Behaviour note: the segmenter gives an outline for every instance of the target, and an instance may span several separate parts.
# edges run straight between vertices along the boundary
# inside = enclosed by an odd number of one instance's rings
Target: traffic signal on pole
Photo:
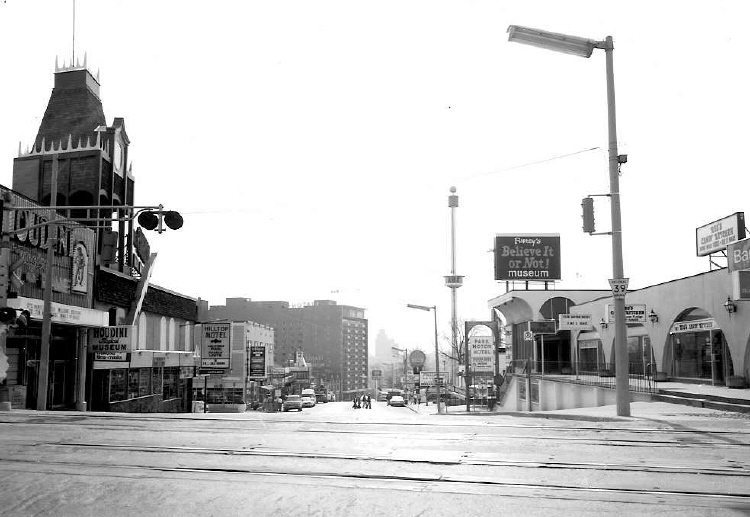
[[[581,205],[582,207],[583,231],[587,233],[595,233],[595,223],[593,198],[587,197],[582,199]]]
[[[184,221],[180,213],[176,211],[150,210],[141,212],[137,218],[139,225],[146,230],[155,230],[160,233],[166,231],[164,224],[168,228],[174,230],[180,229],[183,225]]]

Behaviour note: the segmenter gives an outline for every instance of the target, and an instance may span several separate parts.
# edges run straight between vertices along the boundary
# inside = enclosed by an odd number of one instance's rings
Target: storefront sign
[[[727,217],[718,220],[696,229],[696,246],[697,256],[705,256],[726,249],[728,245],[739,240],[745,239],[745,227],[744,212],[737,212]]]
[[[729,272],[741,270],[750,270],[750,237],[742,240],[729,244],[727,248],[728,268]]]
[[[703,319],[699,320],[694,320],[674,323],[670,331],[671,334],[679,333],[694,332],[713,330],[719,328],[714,319]]]
[[[625,305],[625,321],[627,324],[634,323],[639,323],[646,324],[646,304],[633,304],[631,305]],[[611,324],[615,323],[615,314],[614,305],[610,304],[606,304],[605,308],[607,315],[607,321]]]
[[[229,368],[231,356],[231,323],[207,323],[202,325],[201,358],[201,366],[204,368]]]
[[[51,322],[56,323],[95,327],[99,327],[106,326],[109,320],[108,312],[98,310],[61,304],[52,301],[51,306]],[[41,320],[43,317],[43,301],[25,297],[9,298],[7,302],[9,307],[29,311],[32,319]]]
[[[132,352],[133,346],[134,327],[131,325],[124,325],[122,326],[111,326],[94,328],[89,330],[89,337],[88,342],[89,352],[95,354],[95,360],[102,361],[123,361],[127,360],[128,352]]]
[[[537,234],[533,235],[521,234],[496,234],[494,254],[495,258],[495,280],[537,280],[544,281],[561,279],[560,242],[560,234]]]
[[[262,379],[266,377],[265,367],[266,359],[266,350],[264,345],[252,345],[250,348],[249,368],[248,377],[252,379]]]
[[[165,354],[161,354],[154,352],[153,356],[152,357],[152,367],[155,368],[162,368],[166,366],[166,356]]]
[[[592,315],[588,314],[559,314],[559,330],[586,330],[591,328],[592,324]]]

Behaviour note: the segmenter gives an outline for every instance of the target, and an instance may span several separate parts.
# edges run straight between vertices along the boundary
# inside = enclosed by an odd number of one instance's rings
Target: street
[[[694,412],[676,412],[667,418],[542,418],[481,414],[434,415],[434,407],[395,408],[373,401],[373,409],[352,409],[350,403],[338,401],[291,413],[199,414],[135,414],[14,411],[0,414],[0,515],[394,515],[548,515],[651,514],[655,511],[687,515],[746,515],[750,510],[750,432],[747,417],[692,408]]]

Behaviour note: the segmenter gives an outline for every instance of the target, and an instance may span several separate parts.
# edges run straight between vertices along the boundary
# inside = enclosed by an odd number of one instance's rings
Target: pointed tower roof
[[[99,95],[99,80],[87,69],[85,57],[84,64],[72,63],[68,66],[58,67],[56,61],[54,86],[35,141],[35,149],[40,149],[44,140],[48,146],[50,142],[63,140],[67,141],[71,134],[73,143],[81,140],[85,142],[87,138],[96,139],[96,134],[93,130],[99,126],[107,126],[102,104]]]

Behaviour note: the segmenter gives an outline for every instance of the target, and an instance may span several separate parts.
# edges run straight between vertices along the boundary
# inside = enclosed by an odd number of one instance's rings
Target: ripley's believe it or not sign
[[[545,281],[561,279],[560,234],[498,234],[495,238],[495,280],[532,280]]]

